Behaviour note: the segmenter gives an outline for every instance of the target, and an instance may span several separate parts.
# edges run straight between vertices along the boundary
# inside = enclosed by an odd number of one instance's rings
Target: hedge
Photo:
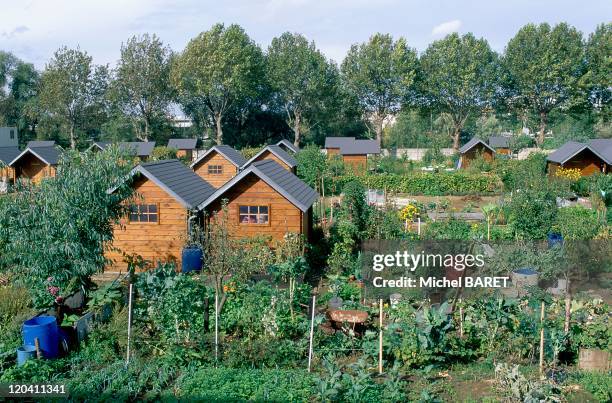
[[[407,193],[413,195],[437,196],[444,195],[487,194],[493,194],[502,191],[502,183],[499,177],[493,174],[470,174],[462,172],[418,172],[405,175],[382,173],[384,174],[370,174],[362,176],[347,175],[334,178],[335,189],[341,190],[346,183],[353,180],[357,180],[363,183],[366,188],[384,190],[400,193]]]

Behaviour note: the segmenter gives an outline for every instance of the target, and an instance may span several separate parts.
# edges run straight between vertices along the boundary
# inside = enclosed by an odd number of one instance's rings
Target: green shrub
[[[463,172],[421,172],[408,175],[386,174],[373,174],[357,177],[348,175],[335,178],[336,186],[341,188],[345,183],[356,180],[361,182],[364,186],[370,189],[384,189],[390,192],[406,193],[414,195],[432,195],[430,196],[461,194],[490,194],[498,192],[501,186],[499,177],[495,175],[479,174],[471,174]]]
[[[612,392],[610,387],[611,381],[611,374],[592,372],[578,372],[572,375],[573,380],[578,383],[591,393],[598,402],[606,403],[612,401]]]
[[[178,150],[174,148],[172,148],[165,146],[157,146],[152,150],[151,155],[151,160],[163,160],[176,159]]]
[[[555,195],[551,192],[547,190],[531,189],[522,189],[514,193],[509,204],[509,220],[516,236],[520,239],[545,239],[554,224],[557,213],[557,208]]]
[[[469,240],[471,231],[470,225],[465,221],[451,218],[446,221],[437,221],[428,223],[425,227],[423,234],[423,239],[446,240]]]
[[[560,233],[565,239],[572,240],[582,240],[593,239],[599,231],[601,224],[598,219],[596,211],[579,206],[559,208],[555,222],[553,226],[553,231]]]

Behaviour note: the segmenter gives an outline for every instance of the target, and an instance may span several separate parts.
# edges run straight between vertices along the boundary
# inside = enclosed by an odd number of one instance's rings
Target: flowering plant
[[[561,178],[567,179],[572,181],[576,181],[582,177],[581,172],[581,170],[577,168],[567,168],[559,167],[555,172],[555,176]]]
[[[407,204],[400,212],[400,216],[403,220],[407,221],[411,221],[418,217],[419,215],[419,210],[417,206],[413,204]]]

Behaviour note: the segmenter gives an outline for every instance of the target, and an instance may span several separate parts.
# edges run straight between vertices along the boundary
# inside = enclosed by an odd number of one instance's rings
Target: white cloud
[[[435,26],[432,31],[432,36],[441,37],[451,33],[456,32],[461,28],[462,24],[462,20],[454,19],[456,20],[447,21]]]

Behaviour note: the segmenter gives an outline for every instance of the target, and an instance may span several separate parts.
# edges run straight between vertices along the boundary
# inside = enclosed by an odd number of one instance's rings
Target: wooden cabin
[[[124,255],[138,254],[155,266],[158,261],[176,263],[177,270],[181,264],[181,253],[187,239],[190,217],[195,216],[194,208],[216,191],[213,187],[178,160],[168,160],[139,164],[130,173],[130,184],[134,189],[136,196],[128,202],[130,206],[129,214],[114,225],[114,240],[107,246],[105,256],[112,262],[106,267],[106,271],[127,271],[127,264],[124,260]],[[116,188],[108,191],[114,192]]]
[[[174,138],[168,140],[168,148],[177,149],[177,158],[184,158],[188,161],[192,161],[194,159],[196,148],[197,142],[197,138],[190,139]]]
[[[240,169],[247,161],[241,153],[229,146],[225,145],[215,145],[208,150],[195,161],[191,166],[195,173],[205,180],[213,186],[219,188],[235,176],[237,175]]]
[[[297,170],[297,165],[298,163],[294,156],[285,151],[281,146],[277,145],[269,145],[265,147],[249,160],[240,168],[243,169],[247,167],[251,164],[255,162],[266,160],[274,160],[284,168],[293,173],[296,174]]]
[[[223,203],[227,201],[228,230],[233,237],[240,238],[259,236],[267,236],[276,241],[282,241],[287,233],[298,233],[304,235],[307,240],[312,233],[312,205],[318,198],[318,193],[280,164],[273,160],[267,159],[251,164],[212,194],[209,198],[199,205],[199,209],[205,211],[209,220],[217,214],[224,214]]]
[[[356,174],[365,174],[367,171],[367,163],[369,156],[380,154],[380,145],[377,140],[359,139],[352,137],[327,137],[325,143],[325,148],[328,156],[341,155],[345,166]]]
[[[488,144],[482,140],[474,137],[463,146],[459,149],[460,157],[459,168],[465,169],[469,167],[474,159],[481,155],[486,161],[493,161],[496,151]]]
[[[285,151],[291,154],[295,154],[299,152],[300,151],[299,147],[295,145],[289,141],[285,139],[283,139],[278,142],[275,144],[281,148]]]
[[[570,169],[579,169],[582,176],[588,176],[597,173],[609,173],[612,165],[612,139],[594,139],[587,143],[583,143],[571,141],[566,143],[547,156],[547,170],[550,175],[554,175],[559,167]]]
[[[149,142],[123,142],[117,143],[118,147],[123,150],[128,154],[134,157],[136,157],[141,161],[145,161],[149,159],[155,147],[156,142],[151,141]],[[88,150],[97,151],[101,151],[116,143],[102,141],[98,141],[93,143]]]
[[[488,142],[489,146],[494,149],[497,155],[511,155],[510,141],[510,137],[506,136],[490,136]]]
[[[36,184],[40,182],[43,178],[54,177],[56,173],[56,169],[60,158],[60,148],[54,146],[34,147],[28,147],[10,162],[9,166],[13,171],[14,180],[26,179]]]
[[[0,147],[0,185],[14,182],[14,169],[9,165],[21,152],[18,147]]]

